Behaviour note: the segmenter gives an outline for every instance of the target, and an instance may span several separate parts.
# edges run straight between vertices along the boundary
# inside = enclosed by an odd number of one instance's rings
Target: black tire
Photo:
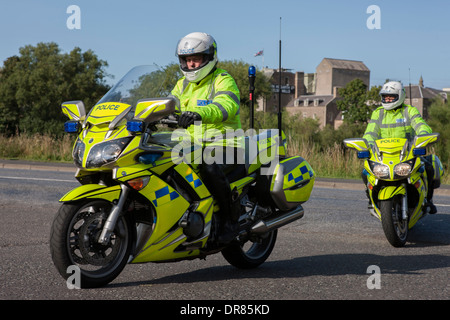
[[[407,241],[408,233],[408,227],[409,219],[405,220],[402,220],[401,205],[400,199],[396,198],[392,199],[380,201],[380,207],[382,227],[386,237],[390,244],[395,247],[403,247]]]
[[[264,263],[271,253],[273,249],[276,242],[277,235],[277,231],[276,229],[259,238],[258,241],[253,242],[249,241],[245,243],[234,243],[227,247],[222,250],[221,252],[225,259],[232,265],[238,268],[243,269],[250,269],[255,268]],[[250,245],[250,248],[244,248],[248,245]]]
[[[100,245],[97,241],[107,217],[111,209],[111,203],[103,200],[86,200],[72,204],[66,203],[61,206],[52,224],[50,239],[50,249],[53,262],[62,277],[67,279],[72,275],[68,273],[68,267],[74,265],[80,267],[80,288],[91,288],[104,286],[117,277],[125,266],[130,254],[132,243],[132,224],[125,217],[121,216],[116,223],[116,227],[107,245]]]

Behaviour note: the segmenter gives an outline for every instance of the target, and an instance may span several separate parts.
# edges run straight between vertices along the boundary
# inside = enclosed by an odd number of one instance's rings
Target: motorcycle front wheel
[[[80,279],[79,283],[81,288],[91,288],[104,286],[117,277],[125,266],[130,254],[132,243],[132,234],[131,223],[123,216],[119,217],[114,230],[107,244],[101,244],[97,241],[113,204],[103,200],[86,200],[81,202],[71,203],[64,203],[60,208],[52,224],[50,240],[50,249],[53,262],[60,274],[67,280],[73,274],[68,267],[75,266],[79,268]]]
[[[276,242],[277,236],[277,231],[276,229],[257,239],[257,241],[248,241],[244,243],[234,243],[222,250],[221,252],[225,259],[232,265],[241,269],[248,269],[255,268],[264,263],[271,253]]]
[[[408,234],[408,220],[403,220],[401,210],[401,201],[398,199],[391,199],[387,200],[380,201],[380,205],[381,219],[383,230],[387,239],[392,246],[397,247],[403,247],[406,242]]]

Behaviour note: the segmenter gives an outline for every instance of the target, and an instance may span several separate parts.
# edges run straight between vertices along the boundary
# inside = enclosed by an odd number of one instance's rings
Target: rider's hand
[[[201,121],[201,117],[198,113],[189,111],[182,113],[178,120],[178,125],[181,127],[186,128],[193,124],[196,121]]]
[[[178,128],[178,123],[179,115],[174,113],[169,115],[164,119],[169,120],[165,122],[162,122],[167,125],[170,128]]]

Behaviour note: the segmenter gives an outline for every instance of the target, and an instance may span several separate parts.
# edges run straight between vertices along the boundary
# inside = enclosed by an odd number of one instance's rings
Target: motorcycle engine
[[[188,237],[192,238],[196,238],[200,236],[203,232],[204,226],[204,219],[202,214],[198,212],[189,212],[187,216],[180,223],[180,225],[183,229],[183,233]]]

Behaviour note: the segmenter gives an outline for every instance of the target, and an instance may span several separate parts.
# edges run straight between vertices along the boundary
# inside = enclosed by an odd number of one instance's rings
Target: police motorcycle
[[[357,157],[364,160],[363,179],[367,184],[366,186],[370,204],[368,209],[372,215],[380,220],[385,235],[390,244],[395,247],[401,247],[405,245],[408,236],[408,232],[417,222],[429,212],[429,207],[427,201],[427,195],[429,184],[426,169],[421,157],[426,155],[427,151],[426,147],[438,141],[439,133],[428,134],[415,136],[412,140],[401,138],[378,139],[371,147],[366,139],[358,138],[345,139],[343,142],[346,147],[357,150]],[[442,164],[437,156],[431,155],[434,172],[432,177],[434,189],[440,186],[440,178],[444,172]]]
[[[82,101],[62,102],[62,111],[70,120],[65,123],[65,131],[78,134],[73,149],[73,160],[78,169],[75,177],[81,184],[59,199],[62,204],[54,219],[51,229],[50,246],[53,263],[63,278],[70,279],[77,267],[80,275],[80,287],[84,288],[104,286],[115,279],[128,263],[169,262],[199,258],[220,252],[231,265],[240,268],[255,268],[264,262],[271,253],[277,239],[277,229],[302,217],[304,213],[301,204],[309,199],[314,184],[315,174],[309,163],[300,156],[286,157],[286,138],[273,130],[266,130],[257,135],[245,137],[247,149],[244,170],[229,178],[233,194],[239,200],[239,234],[230,244],[219,244],[215,201],[203,182],[195,161],[189,161],[196,148],[180,148],[180,135],[175,135],[167,126],[177,122],[169,119],[175,110],[175,101],[170,98],[147,98],[169,95],[163,90],[164,72],[153,66],[138,66],[127,73],[87,114]]]

